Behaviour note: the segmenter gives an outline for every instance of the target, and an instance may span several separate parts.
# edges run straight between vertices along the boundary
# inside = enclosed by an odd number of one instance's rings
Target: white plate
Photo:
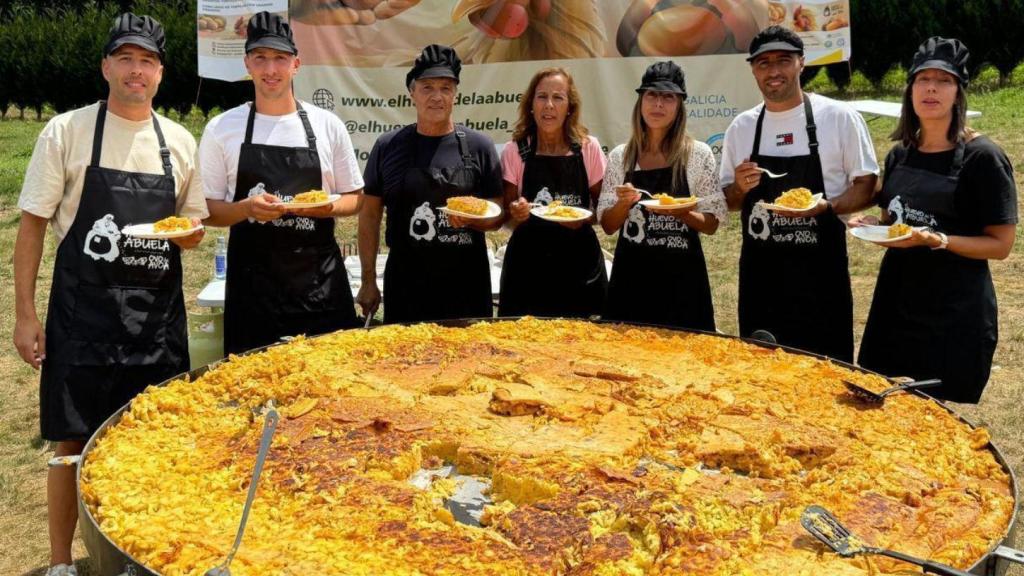
[[[122,229],[123,234],[134,237],[144,239],[170,239],[188,236],[199,230],[205,228],[202,224],[186,230],[179,230],[164,232],[155,232],[153,229],[154,223],[149,223],[145,224],[139,224],[127,226]]]
[[[867,225],[850,228],[850,234],[859,239],[878,244],[885,245],[907,239],[911,237],[910,232],[901,236],[892,238],[888,238],[888,230],[889,226],[879,225]],[[914,230],[921,231],[925,227],[913,227]]]
[[[483,215],[476,215],[453,210],[446,207],[440,207],[439,210],[446,213],[468,219],[488,219],[496,217],[500,215],[502,211],[501,207],[497,204],[488,200],[484,200],[487,205],[487,209]]]
[[[319,202],[284,202],[283,206],[289,209],[314,208],[325,206],[332,203],[342,196],[338,194],[330,194],[326,200]]]
[[[575,218],[563,218],[550,216],[546,215],[547,210],[549,210],[549,206],[538,206],[531,209],[531,214],[538,217],[549,221],[558,222],[577,222],[587,220],[592,216],[592,212],[586,209],[575,207],[571,207],[580,215]]]
[[[655,212],[671,212],[683,209],[689,209],[698,204],[702,198],[699,197],[690,197],[687,202],[683,203],[669,204],[667,205],[661,204],[659,200],[655,199],[642,200],[638,203],[640,204],[649,210]]]
[[[809,211],[814,208],[818,201],[823,197],[823,193],[819,193],[811,196],[813,201],[810,207],[802,209],[796,209],[788,207],[775,205],[775,204],[764,202],[759,202],[767,209],[774,211],[780,211],[796,213],[800,213]]]

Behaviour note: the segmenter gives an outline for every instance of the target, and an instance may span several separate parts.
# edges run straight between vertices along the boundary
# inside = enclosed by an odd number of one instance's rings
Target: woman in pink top
[[[518,120],[511,141],[505,146],[502,157],[507,223],[513,231],[503,262],[499,307],[499,316],[587,317],[601,312],[607,281],[603,255],[593,228],[594,219],[574,222],[552,222],[532,215],[530,203],[545,205],[558,201],[564,205],[595,211],[606,162],[599,143],[580,123],[580,96],[570,74],[562,68],[544,68],[533,77],[520,103]]]

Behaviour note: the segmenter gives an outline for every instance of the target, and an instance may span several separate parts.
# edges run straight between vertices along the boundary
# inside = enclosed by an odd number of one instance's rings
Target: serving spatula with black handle
[[[929,380],[913,381],[899,384],[877,393],[871,391],[850,381],[842,380],[843,383],[854,396],[869,403],[880,404],[884,402],[885,397],[897,392],[933,387],[941,385],[941,380],[937,379],[927,379]]]
[[[820,506],[814,505],[807,507],[801,515],[801,524],[810,533],[842,557],[849,558],[859,555],[870,554],[885,556],[916,565],[922,568],[924,572],[948,576],[972,576],[971,573],[946,565],[931,561],[918,558],[891,550],[866,545],[863,541],[853,535],[828,511]]]

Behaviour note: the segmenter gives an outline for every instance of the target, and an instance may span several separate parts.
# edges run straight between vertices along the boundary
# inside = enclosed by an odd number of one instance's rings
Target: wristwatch
[[[930,248],[933,250],[944,250],[948,248],[949,240],[948,236],[944,232],[934,231],[935,234],[939,236],[940,240],[940,245]]]

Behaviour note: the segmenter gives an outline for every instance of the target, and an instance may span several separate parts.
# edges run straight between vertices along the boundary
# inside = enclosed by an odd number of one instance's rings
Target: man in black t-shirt
[[[485,135],[454,124],[452,114],[462,64],[453,48],[432,44],[424,49],[407,76],[407,86],[417,114],[417,122],[383,135],[375,143],[365,170],[365,202],[359,218],[359,243],[363,283],[356,300],[366,315],[372,315],[381,303],[381,294],[376,284],[376,258],[383,215],[387,213],[386,245],[390,249],[384,279],[384,317],[385,323],[427,321],[471,317],[491,316],[491,286],[484,232],[501,226],[501,212],[489,219],[463,219],[442,210],[448,198],[462,195],[497,200],[502,194],[501,168],[492,141]]]

